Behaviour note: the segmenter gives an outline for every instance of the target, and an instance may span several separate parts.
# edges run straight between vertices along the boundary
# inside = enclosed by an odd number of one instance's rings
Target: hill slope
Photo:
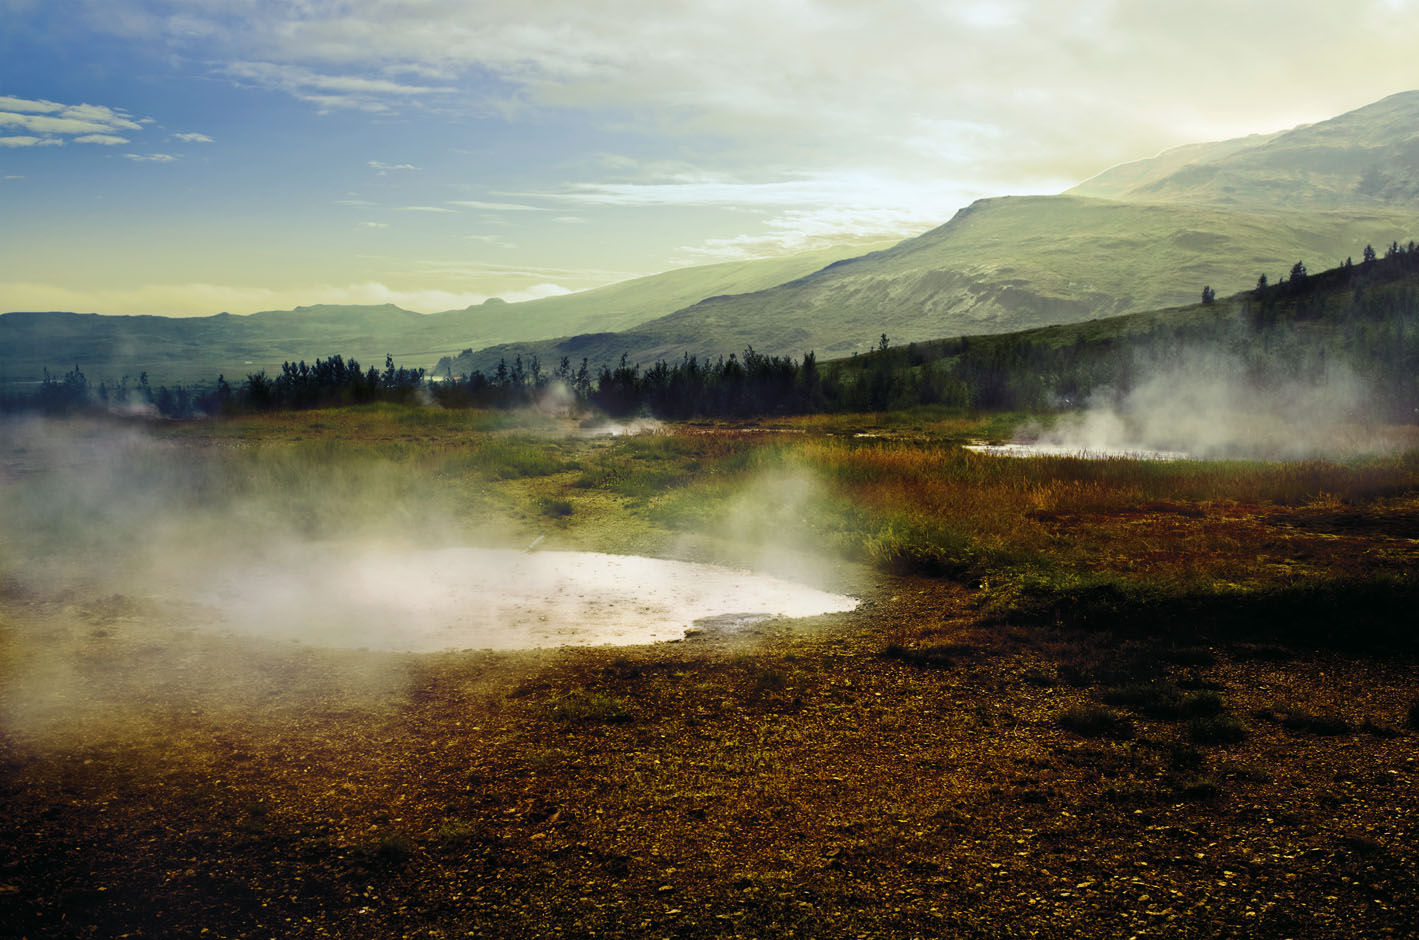
[[[803,276],[855,251],[850,248],[828,248],[779,258],[717,264],[680,269],[574,294],[514,304],[492,303],[426,316],[391,305],[365,306],[316,305],[288,311],[265,311],[246,316],[223,314],[203,318],[19,312],[0,315],[0,382],[38,382],[44,369],[59,373],[78,365],[96,382],[149,373],[153,383],[207,382],[224,373],[229,378],[260,370],[277,371],[281,363],[337,353],[377,367],[389,353],[403,365],[431,367],[440,355],[475,346],[595,329],[620,330],[716,294],[757,290]]]
[[[490,368],[501,358],[538,356],[544,363],[587,357],[593,364],[628,359],[646,363],[687,353],[716,356],[752,346],[761,353],[798,355],[811,350],[826,358],[872,347],[884,331],[895,344],[954,335],[1002,332],[1175,305],[1194,300],[1208,283],[1226,293],[1253,285],[1261,272],[1274,279],[1301,258],[1317,269],[1359,254],[1364,245],[1406,240],[1419,229],[1417,214],[1393,210],[1243,213],[1219,207],[1128,203],[1068,196],[986,199],[960,211],[948,224],[884,251],[838,263],[799,280],[754,293],[712,298],[622,333],[576,336],[555,341],[492,347],[447,363],[455,374]]]

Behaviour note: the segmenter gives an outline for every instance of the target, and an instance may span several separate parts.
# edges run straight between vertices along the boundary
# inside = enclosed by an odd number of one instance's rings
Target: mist
[[[1095,390],[1078,411],[1066,413],[1047,426],[1035,422],[1022,428],[1015,439],[1036,452],[1171,459],[1243,459],[1288,460],[1338,458],[1393,451],[1400,444],[1394,432],[1380,423],[1372,387],[1346,363],[1320,358],[1285,375],[1253,369],[1245,360],[1224,351],[1193,348],[1164,360],[1140,360],[1133,365],[1134,383],[1124,390],[1107,387]]]
[[[8,522],[0,539],[5,689],[0,694],[0,718],[7,727],[35,730],[155,699],[151,685],[171,680],[177,697],[197,687],[208,706],[264,703],[285,694],[276,679],[290,663],[321,661],[332,680],[321,696],[370,708],[405,695],[418,655],[451,650],[508,651],[590,644],[639,644],[681,639],[700,620],[735,629],[764,618],[807,616],[855,608],[856,599],[826,590],[836,579],[788,534],[812,497],[811,483],[802,474],[775,472],[763,480],[736,483],[732,511],[696,528],[696,539],[615,546],[616,551],[671,555],[657,558],[569,550],[554,528],[548,542],[462,456],[419,444],[364,448],[355,456],[325,439],[248,442],[238,434],[184,439],[181,425],[157,436],[138,424],[30,419],[3,423],[7,447],[0,459],[0,511]],[[422,464],[440,458],[459,471],[456,481]],[[721,539],[733,552],[704,552],[703,538]],[[489,436],[468,449],[497,447]],[[647,423],[622,433],[655,431]]]

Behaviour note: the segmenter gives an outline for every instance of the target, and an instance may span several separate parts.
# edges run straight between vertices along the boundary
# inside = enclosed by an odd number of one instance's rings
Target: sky
[[[1419,0],[1195,0],[1184,5],[1124,0],[717,0],[713,3],[672,0],[0,0],[0,309],[195,316],[329,303],[393,303],[422,313],[564,293],[677,267],[920,234],[980,196],[1058,192],[1104,169],[1181,144],[1267,132],[1336,115],[1419,85]]]

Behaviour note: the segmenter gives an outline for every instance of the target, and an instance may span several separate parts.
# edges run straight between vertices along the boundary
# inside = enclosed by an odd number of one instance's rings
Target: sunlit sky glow
[[[755,0],[716,2],[557,0],[0,0],[0,308],[201,315],[320,303],[391,303],[431,313],[496,296],[525,300],[685,265],[926,231],[978,196],[1056,192],[1112,165],[1183,143],[1220,139],[1322,119],[1419,85],[1419,4],[1405,0],[1200,2]]]

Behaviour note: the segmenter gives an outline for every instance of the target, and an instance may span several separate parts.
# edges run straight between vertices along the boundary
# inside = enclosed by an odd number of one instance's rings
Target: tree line
[[[659,361],[647,368],[625,360],[593,370],[586,359],[576,364],[565,358],[549,371],[535,358],[500,362],[496,368],[430,382],[422,369],[399,368],[387,355],[383,371],[338,356],[284,364],[278,376],[259,372],[232,386],[223,376],[205,389],[152,387],[144,374],[137,383],[92,387],[78,367],[62,376],[49,375],[33,395],[0,398],[0,407],[58,412],[94,409],[172,417],[338,406],[380,401],[437,403],[442,406],[508,409],[556,404],[621,416],[643,413],[669,419],[884,410],[931,404],[990,410],[1035,410],[1070,407],[1103,387],[1125,392],[1136,381],[1139,364],[1163,359],[1190,347],[1223,350],[1241,362],[1256,383],[1322,374],[1328,365],[1344,361],[1378,391],[1378,405],[1391,420],[1419,421],[1419,246],[1394,242],[1380,255],[1367,245],[1358,264],[1349,259],[1334,269],[1312,275],[1300,261],[1273,284],[1261,275],[1255,288],[1220,301],[1208,287],[1197,315],[1181,311],[1114,318],[1107,329],[1090,323],[892,346],[884,333],[875,351],[821,364],[811,352],[800,358],[762,354],[752,349],[707,361],[688,354],[675,362]]]

